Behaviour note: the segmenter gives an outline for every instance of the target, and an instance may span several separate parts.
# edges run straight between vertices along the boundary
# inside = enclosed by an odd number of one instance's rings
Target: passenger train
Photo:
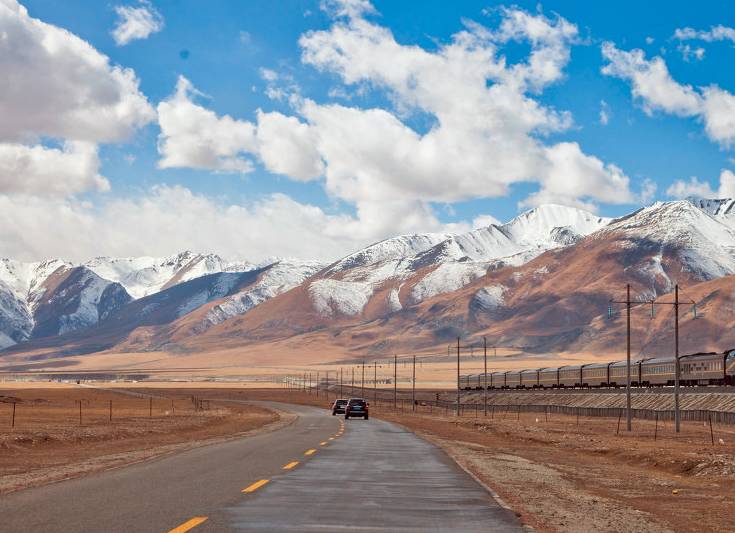
[[[487,389],[554,389],[559,388],[624,387],[626,383],[626,361],[613,361],[615,362],[564,366],[556,368],[546,368],[467,375],[460,376],[460,388],[467,390],[482,390],[487,383]],[[720,354],[712,352],[680,356],[680,386],[725,385],[735,385],[735,350],[728,350]],[[645,358],[631,362],[631,386],[642,387],[669,386],[675,383],[675,357],[665,357],[663,358]]]

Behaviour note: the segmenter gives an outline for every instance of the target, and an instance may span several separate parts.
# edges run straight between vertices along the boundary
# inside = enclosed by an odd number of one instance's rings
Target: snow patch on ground
[[[211,286],[199,291],[188,299],[178,308],[177,313],[179,317],[184,315],[213,300],[221,298],[229,294],[241,278],[241,273],[221,273],[217,275],[216,280]]]
[[[258,305],[301,284],[308,278],[323,268],[321,263],[312,261],[306,262],[298,261],[280,261],[269,268],[262,274],[257,282],[243,290],[227,298],[212,308],[207,315],[206,320],[211,324],[218,324],[232,317],[244,314]]]
[[[491,311],[503,306],[505,305],[504,295],[506,288],[502,285],[496,285],[494,286],[487,286],[476,292],[473,298],[473,303],[474,303],[484,310]]]
[[[80,282],[83,286],[79,293],[79,305],[74,313],[59,316],[59,334],[64,334],[97,324],[99,320],[98,304],[103,293],[110,283],[91,272],[87,272]],[[64,297],[64,293],[59,293],[59,295],[55,295],[55,299]]]
[[[395,312],[400,311],[403,307],[400,301],[399,294],[400,288],[392,288],[388,296],[388,307],[390,312]]]
[[[440,294],[455,291],[485,275],[487,271],[487,264],[475,263],[454,262],[442,264],[421,279],[413,288],[411,292],[411,299],[416,303]]]
[[[362,313],[374,290],[373,284],[368,282],[348,282],[332,279],[321,279],[311,283],[308,290],[314,307],[321,316],[332,316],[336,313],[352,316]]]

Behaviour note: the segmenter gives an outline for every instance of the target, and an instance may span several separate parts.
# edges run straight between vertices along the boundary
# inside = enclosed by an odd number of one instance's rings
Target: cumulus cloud
[[[109,64],[108,58],[73,34],[29,16],[26,9],[14,0],[0,0],[0,71],[3,80],[0,97],[0,194],[35,194],[43,196],[62,196],[90,190],[107,190],[110,184],[99,173],[100,164],[97,153],[97,143],[125,140],[138,128],[154,119],[155,113],[138,87],[139,83],[133,71]],[[48,139],[57,140],[61,148],[56,148],[49,144]]]
[[[109,182],[98,174],[100,164],[95,144],[82,141],[64,143],[63,148],[48,148],[40,145],[30,146],[12,143],[0,143],[0,194],[27,194],[43,196],[65,196],[89,190],[105,191],[109,189]]]
[[[115,6],[115,11],[118,17],[114,28],[111,33],[112,36],[118,46],[126,45],[135,40],[145,39],[154,33],[160,32],[164,27],[164,20],[162,16],[153,6],[149,1],[141,0],[138,6]]]
[[[0,0],[0,71],[3,79],[0,97],[0,141],[25,142],[40,136],[97,142],[120,141],[128,138],[137,128],[155,119],[155,114],[144,95],[140,92],[138,80],[132,70],[110,65],[109,59],[83,40],[67,31],[30,17],[26,9],[14,0]]]
[[[539,140],[544,134],[566,130],[572,123],[570,115],[542,105],[531,96],[563,78],[563,70],[569,60],[569,48],[577,39],[577,27],[560,17],[549,18],[516,9],[504,9],[499,27],[493,31],[473,22],[434,52],[397,42],[391,32],[359,15],[336,21],[328,30],[309,32],[300,38],[303,62],[325,72],[337,74],[345,85],[356,87],[367,86],[387,91],[397,110],[366,109],[305,101],[299,113],[316,130],[318,147],[326,165],[326,184],[328,192],[359,205],[393,199],[452,202],[472,197],[488,197],[506,195],[511,184],[526,181],[537,182],[562,203],[575,204],[580,195],[594,201],[631,202],[628,180],[618,169],[605,164],[591,165],[581,149],[564,151],[564,145],[552,151]],[[620,189],[618,195],[610,195],[593,186],[575,190],[567,183],[583,184],[588,176],[573,176],[562,187],[555,165],[564,165],[565,170],[595,170],[590,182],[597,184],[606,179]],[[532,50],[526,59],[510,65],[499,49],[510,41],[528,41]],[[413,112],[431,115],[437,122],[427,133],[419,134],[400,119]]]
[[[323,174],[323,165],[316,147],[313,128],[294,117],[289,117],[277,112],[267,112],[257,111],[257,123],[236,119],[228,115],[220,116],[198,104],[194,99],[203,94],[196,90],[188,79],[179,76],[175,93],[158,105],[159,124],[161,129],[158,144],[158,150],[161,156],[159,168],[189,167],[224,172],[247,173],[253,171],[253,159],[260,159],[266,169],[274,173],[287,175],[296,180],[306,181],[317,178]]]
[[[506,195],[515,183],[538,183],[538,190],[523,205],[545,201],[596,208],[598,202],[631,203],[639,197],[630,190],[629,179],[620,168],[584,152],[576,142],[546,143],[547,134],[564,132],[573,122],[570,114],[541,104],[536,98],[545,88],[563,79],[571,48],[578,38],[578,28],[564,19],[512,9],[502,9],[500,24],[494,30],[466,20],[466,27],[434,50],[399,43],[390,30],[367,19],[373,7],[365,1],[325,2],[324,6],[335,19],[328,29],[308,32],[301,36],[302,62],[338,79],[342,88],[352,91],[378,91],[392,104],[382,108],[314,101],[303,97],[288,98],[294,115],[257,111],[256,122],[217,116],[194,101],[196,94],[187,80],[181,79],[174,95],[159,106],[161,167],[188,166],[218,170],[248,171],[257,160],[269,170],[297,180],[322,179],[326,192],[333,198],[353,206],[357,216],[325,230],[332,236],[351,235],[373,240],[400,232],[442,229],[431,205]],[[527,42],[531,49],[527,57],[512,63],[501,53],[509,42]],[[417,115],[432,123],[427,131],[418,131],[408,124]],[[260,74],[269,85],[281,81],[278,73],[264,68]]]
[[[671,197],[676,198],[698,197],[701,198],[735,198],[735,173],[728,169],[723,169],[720,174],[719,179],[719,188],[714,191],[708,182],[699,180],[696,176],[692,176],[688,181],[684,180],[677,180],[667,189],[666,194]]]
[[[602,72],[607,75],[617,77],[630,82],[633,96],[641,102],[646,113],[651,114],[656,111],[660,111],[682,117],[694,117],[703,122],[707,136],[724,147],[730,147],[735,140],[735,95],[715,85],[696,88],[686,84],[682,84],[673,79],[663,59],[658,57],[648,60],[642,50],[636,49],[629,51],[619,50],[612,42],[603,43],[602,52],[603,56],[609,63],[603,67]]]
[[[253,152],[255,148],[255,129],[252,123],[235,119],[227,115],[219,117],[213,112],[195,103],[193,99],[199,93],[185,77],[179,76],[175,93],[169,98],[159,103],[157,110],[161,132],[159,136],[158,149],[162,157],[159,163],[159,168],[187,167],[220,171],[245,173],[253,170],[251,161],[241,154],[248,152]]]
[[[257,129],[258,156],[268,170],[274,173],[286,175],[296,180],[305,181],[315,179],[323,175],[324,167],[321,157],[317,149],[314,129],[296,118],[287,116],[277,112],[258,112]]]

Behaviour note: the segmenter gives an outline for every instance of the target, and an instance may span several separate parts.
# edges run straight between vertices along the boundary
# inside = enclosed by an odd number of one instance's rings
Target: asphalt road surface
[[[160,532],[267,531],[521,531],[515,514],[499,506],[480,485],[454,464],[441,450],[394,424],[374,419],[343,421],[343,417],[333,417],[325,410],[303,406],[271,404],[299,415],[295,422],[281,430],[208,446],[148,462],[20,492],[0,497],[0,532]]]

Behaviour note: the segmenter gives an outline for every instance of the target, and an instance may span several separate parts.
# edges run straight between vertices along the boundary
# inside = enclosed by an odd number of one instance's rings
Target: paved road
[[[324,410],[302,406],[271,404],[298,414],[296,422],[278,431],[200,448],[166,458],[0,497],[0,532],[42,531],[47,532],[165,532],[178,527],[178,531],[208,532],[217,531],[520,531],[515,514],[498,506],[481,487],[435,447],[395,425],[377,420],[347,420],[342,431],[341,418],[331,417]]]

